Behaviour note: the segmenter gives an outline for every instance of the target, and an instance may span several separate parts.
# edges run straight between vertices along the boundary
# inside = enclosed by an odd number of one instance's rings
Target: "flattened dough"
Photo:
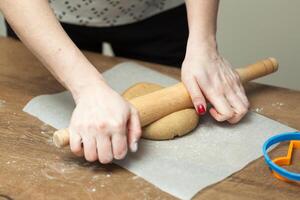
[[[158,140],[163,140],[172,139],[177,136],[182,136],[188,133],[197,127],[199,121],[199,117],[194,109],[183,109],[185,110],[178,111],[170,114],[152,123],[147,126],[143,127],[143,132],[142,137],[147,139]],[[142,82],[144,83],[138,83],[134,85],[129,88],[123,93],[123,97],[128,100],[140,96],[144,95],[148,93],[156,91],[163,88],[163,87],[157,84]]]

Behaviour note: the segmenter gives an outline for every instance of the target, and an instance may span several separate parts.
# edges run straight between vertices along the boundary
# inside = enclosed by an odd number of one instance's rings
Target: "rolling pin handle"
[[[68,129],[62,129],[57,131],[56,131],[53,136],[53,143],[54,143],[56,147],[61,148],[68,145],[69,143],[69,134]]]
[[[278,70],[278,68],[279,64],[277,60],[275,59],[277,58],[271,57],[267,58],[272,62],[274,69],[273,73],[274,72]]]
[[[276,59],[271,57],[270,57],[266,59],[258,62],[256,63],[243,68],[240,68],[236,69],[240,77],[242,83],[244,83],[260,77],[265,76],[274,72],[278,70],[278,63]]]

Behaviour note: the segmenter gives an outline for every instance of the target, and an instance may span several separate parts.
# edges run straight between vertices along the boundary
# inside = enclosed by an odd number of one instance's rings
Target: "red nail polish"
[[[197,106],[197,113],[200,115],[204,115],[206,111],[204,106],[201,104]]]

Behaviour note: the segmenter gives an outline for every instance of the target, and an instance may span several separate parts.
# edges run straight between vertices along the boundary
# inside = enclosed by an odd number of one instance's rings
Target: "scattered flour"
[[[277,109],[281,109],[285,104],[281,102],[274,102],[276,103],[272,103],[271,106]],[[252,111],[254,111],[258,113],[263,113],[264,109],[263,107],[256,107],[258,108],[253,108]]]
[[[275,103],[270,104],[273,106],[271,107],[274,107],[278,109],[282,109],[280,108],[284,106],[284,103],[280,102],[277,102]]]
[[[259,108],[254,108],[253,110],[258,113],[262,113],[264,109],[263,107]]]
[[[5,100],[1,100],[0,98],[0,108],[5,106],[6,102]]]
[[[89,192],[96,192],[97,189],[94,187],[90,187],[85,189]]]
[[[98,175],[94,175],[92,178],[92,180],[97,180],[101,177]]]

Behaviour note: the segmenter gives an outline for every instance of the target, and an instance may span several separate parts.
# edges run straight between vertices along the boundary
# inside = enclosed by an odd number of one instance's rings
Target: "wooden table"
[[[114,165],[102,165],[98,163],[89,163],[72,155],[68,148],[61,150],[54,147],[51,141],[51,135],[54,129],[22,111],[25,104],[35,96],[47,93],[54,93],[65,90],[20,42],[0,37],[0,199],[139,199],[174,199],[174,197],[160,190],[151,184],[118,166]],[[201,191],[196,195],[195,199],[300,199],[300,187],[275,180],[261,158],[250,164],[242,170],[220,182]],[[294,128],[300,129],[300,92],[276,87],[252,83],[247,85],[247,90],[253,109],[268,117],[281,122]],[[125,59],[108,57],[93,53],[85,53],[88,59],[102,72]],[[179,69],[165,67],[153,64],[142,63],[151,68],[179,79]],[[287,145],[282,145],[271,153],[274,155],[285,155]],[[297,152],[298,164],[292,166],[291,169],[300,171],[300,152]]]

